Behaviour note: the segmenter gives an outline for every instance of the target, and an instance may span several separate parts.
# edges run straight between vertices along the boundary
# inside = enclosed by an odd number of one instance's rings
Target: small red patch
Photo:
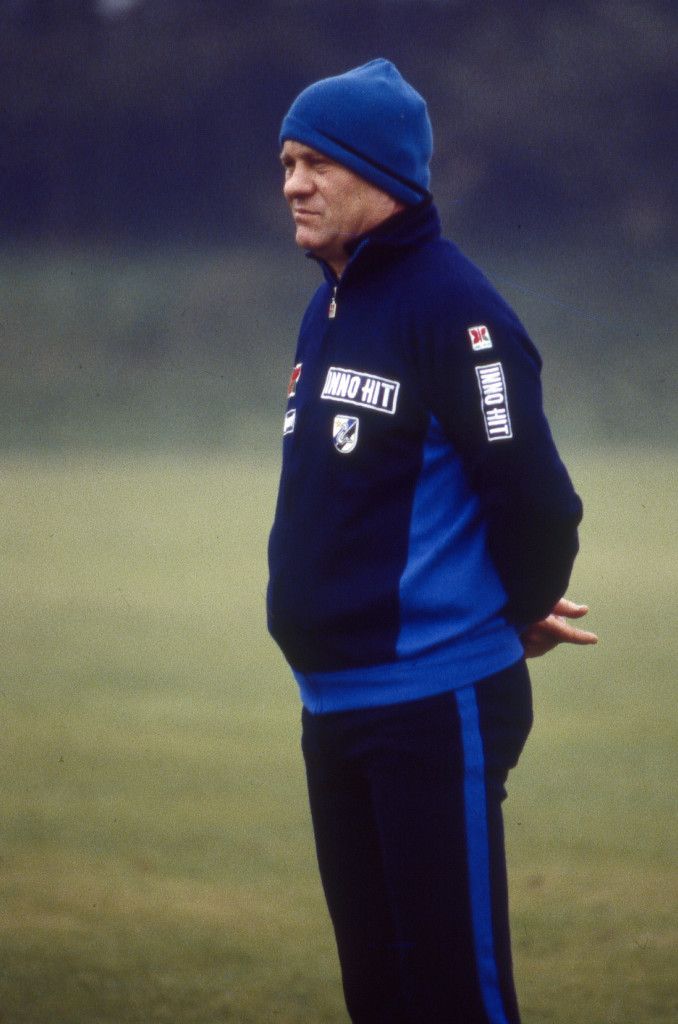
[[[474,351],[492,348],[492,343],[491,338],[487,327],[483,325],[468,328],[468,332],[471,340],[472,347]]]
[[[300,377],[302,365],[301,363],[294,367],[290,380],[288,390],[288,397],[295,396],[296,392],[297,383]]]

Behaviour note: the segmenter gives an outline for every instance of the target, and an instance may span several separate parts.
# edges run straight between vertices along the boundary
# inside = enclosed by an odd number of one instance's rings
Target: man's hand
[[[584,631],[566,622],[565,617],[577,619],[587,614],[589,608],[585,605],[578,605],[563,598],[558,602],[549,616],[527,628],[520,636],[527,658],[544,655],[561,643],[580,645],[597,644],[598,637],[593,633]]]

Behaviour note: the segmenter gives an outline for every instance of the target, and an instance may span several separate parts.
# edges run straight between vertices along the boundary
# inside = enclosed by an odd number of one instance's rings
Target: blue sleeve
[[[489,551],[508,596],[507,617],[520,630],[546,616],[566,591],[578,547],[577,528],[582,516],[582,505],[554,443],[543,409],[539,356],[514,313],[480,274],[475,287],[456,295],[453,309],[429,327],[429,337],[422,350],[429,355],[423,368],[431,408],[454,448],[461,454],[472,486],[477,494],[486,520]]]

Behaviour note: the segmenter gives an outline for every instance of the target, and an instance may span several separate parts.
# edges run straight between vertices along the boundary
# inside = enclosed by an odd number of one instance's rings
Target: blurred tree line
[[[525,0],[518,4],[478,0],[0,0],[0,448],[104,443],[216,443],[259,425],[264,412],[280,417],[299,316],[317,282],[317,269],[298,259],[282,197],[277,137],[280,123],[293,97],[310,82],[382,55],[391,58],[428,100],[434,128],[433,190],[446,230],[483,267],[524,319],[547,361],[546,385],[550,411],[564,436],[667,439],[676,438],[674,348],[678,243],[676,182],[678,11],[674,0]],[[266,444],[277,444],[277,429],[265,431]]]
[[[428,99],[436,134],[434,193],[443,213],[481,233],[525,226],[533,233],[590,231],[595,221],[605,240],[664,249],[677,245],[675,171],[678,106],[676,91],[678,12],[674,0],[549,0],[525,0],[515,5],[469,0],[117,0],[5,0],[0,9],[0,231],[5,239],[104,239],[132,241],[217,241],[269,237],[278,215],[277,133],[281,118],[296,92],[315,78],[340,72],[378,55],[390,56]]]

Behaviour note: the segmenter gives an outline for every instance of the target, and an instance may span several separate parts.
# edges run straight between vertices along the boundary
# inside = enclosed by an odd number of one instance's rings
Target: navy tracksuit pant
[[[519,1017],[512,975],[502,810],[507,772],[517,761],[532,724],[530,680],[523,660],[515,665],[479,683],[430,698],[388,706],[315,715],[303,711],[303,744],[319,868],[336,936],[347,1008],[354,1024],[517,1024]]]

